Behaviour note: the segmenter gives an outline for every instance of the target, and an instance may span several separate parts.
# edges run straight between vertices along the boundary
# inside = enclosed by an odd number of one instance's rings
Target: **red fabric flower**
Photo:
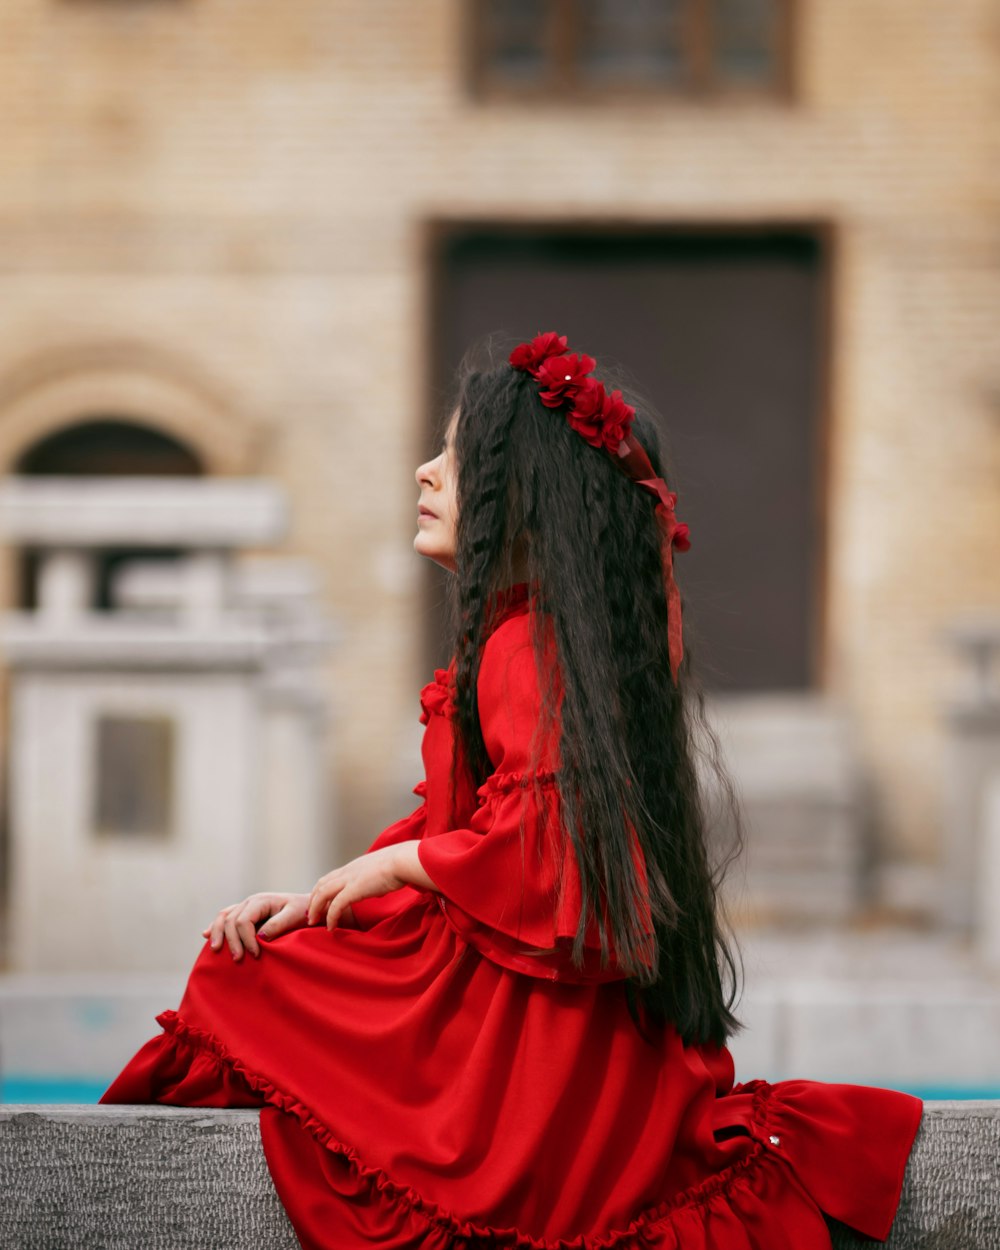
[[[547,388],[540,391],[540,398],[547,407],[559,407],[567,396],[567,392],[573,393],[583,385],[585,377],[595,367],[596,361],[587,354],[575,354],[550,356],[540,365],[536,376],[540,385]]]
[[[620,391],[615,390],[610,396],[606,394],[603,384],[592,378],[586,378],[572,397],[572,407],[567,413],[568,424],[595,448],[603,446],[613,454],[617,454],[620,443],[629,431],[634,415],[634,408],[623,402]]]
[[[572,408],[567,412],[567,419],[572,428],[579,433],[587,442],[596,447],[600,447],[604,441],[604,419],[603,414],[606,396],[603,384],[591,377],[586,377],[573,398]]]
[[[602,414],[604,445],[611,453],[617,455],[620,443],[630,431],[636,409],[624,402],[620,391],[616,389],[605,399]]]
[[[537,377],[538,368],[548,357],[564,353],[567,346],[567,336],[559,335],[555,332],[547,332],[537,336],[529,343],[522,343],[511,352],[508,362],[514,367],[528,371],[533,377]]]
[[[686,523],[678,523],[673,532],[672,539],[673,545],[681,551],[686,551],[690,548],[689,527]]]

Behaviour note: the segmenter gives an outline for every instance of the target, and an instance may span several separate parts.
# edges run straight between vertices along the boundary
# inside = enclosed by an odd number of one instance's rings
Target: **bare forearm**
[[[439,892],[437,888],[420,863],[417,852],[420,839],[413,839],[396,844],[394,863],[396,873],[401,880],[416,887]]]

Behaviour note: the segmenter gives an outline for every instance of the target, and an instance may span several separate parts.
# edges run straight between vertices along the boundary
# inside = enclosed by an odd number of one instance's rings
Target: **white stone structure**
[[[743,857],[730,867],[725,884],[730,913],[739,920],[848,922],[864,903],[865,865],[871,854],[868,788],[863,759],[856,745],[856,726],[848,708],[831,697],[794,693],[708,697],[705,705],[723,750],[723,759],[735,783],[744,815],[746,844]],[[705,766],[706,745],[698,760],[702,780],[713,806],[709,824],[723,850],[732,838],[731,813],[723,803],[715,776]]]
[[[188,967],[204,941],[199,933],[221,907],[257,890],[306,889],[339,859],[321,740],[330,716],[319,662],[335,635],[318,608],[316,584],[307,565],[279,558],[235,557],[238,549],[273,544],[283,535],[286,519],[283,493],[264,479],[49,478],[0,480],[0,531],[7,543],[41,550],[36,610],[5,613],[0,620],[0,646],[11,674],[9,800],[10,842],[6,963],[11,972],[174,971]],[[173,548],[184,553],[174,561],[131,561],[117,571],[110,610],[94,611],[91,595],[100,548]]]
[[[983,795],[983,819],[982,864],[978,879],[978,904],[980,919],[978,930],[978,945],[985,963],[996,972],[1000,972],[1000,766],[990,778]]]
[[[944,871],[939,892],[940,913],[945,924],[957,933],[976,934],[990,948],[999,940],[988,935],[997,930],[994,914],[1000,904],[994,889],[1000,885],[1000,870],[991,866],[996,852],[990,841],[998,837],[990,792],[1000,774],[1000,679],[997,660],[1000,655],[1000,617],[995,613],[975,613],[956,620],[946,634],[966,658],[966,681],[944,707],[947,734],[944,761],[945,827],[948,831],[943,862]]]

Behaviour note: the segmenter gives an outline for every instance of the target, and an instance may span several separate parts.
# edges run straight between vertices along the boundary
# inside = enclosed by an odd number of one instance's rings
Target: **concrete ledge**
[[[20,1250],[139,1250],[217,1250],[266,1246],[268,1250],[298,1250],[298,1243],[272,1185],[261,1148],[257,1111],[162,1107],[10,1105],[0,1106],[0,1246]],[[1000,1246],[1000,1102],[928,1102],[905,1178],[902,1202],[887,1246],[894,1250],[995,1250]],[[875,1244],[839,1226],[832,1231],[836,1250]]]
[[[168,1250],[190,1247],[194,1250],[299,1250],[299,1244],[273,1186],[260,1143],[258,1111],[145,1106],[9,1105],[0,1108],[0,1247],[21,1250]]]

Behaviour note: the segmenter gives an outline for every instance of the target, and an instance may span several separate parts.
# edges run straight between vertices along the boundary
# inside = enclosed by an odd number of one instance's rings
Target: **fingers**
[[[313,888],[308,900],[306,914],[307,924],[312,925],[316,923],[326,910],[329,903],[340,887],[336,883],[333,872],[321,878]]]
[[[242,902],[223,909],[203,935],[209,935],[211,948],[215,951],[221,948],[223,940],[227,942],[233,959],[238,962],[242,959],[245,949],[259,959],[260,949],[256,933],[256,924],[262,917],[269,916],[273,910],[281,905],[279,901],[267,896],[255,895]]]
[[[350,902],[353,897],[349,889],[345,888],[341,890],[331,904],[327,912],[326,924],[328,931],[332,931],[339,922],[341,916],[345,911],[350,914]]]
[[[303,913],[301,902],[296,906],[289,900],[272,914],[271,918],[257,930],[257,936],[266,940],[272,939],[300,925]]]
[[[231,916],[232,926],[242,945],[257,959],[260,955],[260,947],[257,937],[257,925],[261,920],[269,917],[283,906],[285,898],[272,895],[253,895]],[[234,958],[242,958],[242,949],[239,954],[234,951]],[[227,933],[229,930],[229,921],[227,921]]]
[[[310,925],[318,923],[325,913],[327,930],[332,930],[339,922],[343,915],[349,925],[353,923],[353,913],[350,906],[352,900],[360,896],[357,890],[352,891],[350,887],[344,884],[336,884],[321,890],[317,887],[311,897],[307,913],[307,918]]]
[[[309,896],[304,911],[302,922],[310,926],[317,924],[325,915],[328,929],[332,929],[336,925],[349,928],[359,928],[350,902],[366,896],[362,892],[356,889],[349,893],[343,880],[338,884],[334,878],[334,874],[329,874],[318,882]],[[330,904],[337,898],[337,907],[331,911]]]
[[[202,932],[209,937],[210,946],[213,951],[218,951],[221,947],[223,941],[225,921],[232,907],[228,907],[221,910],[217,915],[208,929]]]
[[[238,962],[243,958],[243,945],[240,934],[236,924],[238,909],[234,908],[228,912],[224,924],[224,934],[233,959]]]
[[[345,879],[335,871],[319,880],[310,895],[281,893],[257,894],[221,910],[210,925],[202,930],[202,936],[208,937],[212,951],[219,951],[226,942],[234,961],[239,962],[247,950],[257,959],[261,953],[260,940],[272,939],[292,929],[317,923],[323,916],[330,931],[340,922],[349,927],[354,926],[354,918],[350,903],[355,897],[363,897],[363,891],[349,890]]]
[[[329,923],[329,914],[332,901],[343,891],[344,885],[338,881],[334,872],[326,875],[318,881],[309,897],[307,908],[307,924],[312,925],[318,923],[322,917],[326,915],[328,928],[331,927]]]
[[[260,940],[266,941],[306,924],[313,925],[324,915],[327,930],[335,929],[338,924],[348,928],[357,928],[350,902],[365,897],[365,890],[349,884],[340,869],[321,877],[309,894],[255,894],[222,910],[201,933],[202,938],[207,938],[212,951],[220,951],[224,942],[228,945],[232,958],[238,964],[247,949],[255,959],[260,959]]]
[[[263,916],[270,915],[270,908],[265,904],[255,901],[251,901],[240,910],[235,919],[235,928],[241,939],[243,945],[254,957],[259,958],[260,954],[260,947],[257,939],[256,924]]]
[[[258,939],[271,939],[291,929],[301,927],[305,922],[307,895],[281,892],[256,894],[219,912],[211,926],[202,931],[203,936],[209,936],[213,951],[220,949],[224,940],[228,943],[233,958],[238,962],[246,949],[258,959],[262,950]]]

